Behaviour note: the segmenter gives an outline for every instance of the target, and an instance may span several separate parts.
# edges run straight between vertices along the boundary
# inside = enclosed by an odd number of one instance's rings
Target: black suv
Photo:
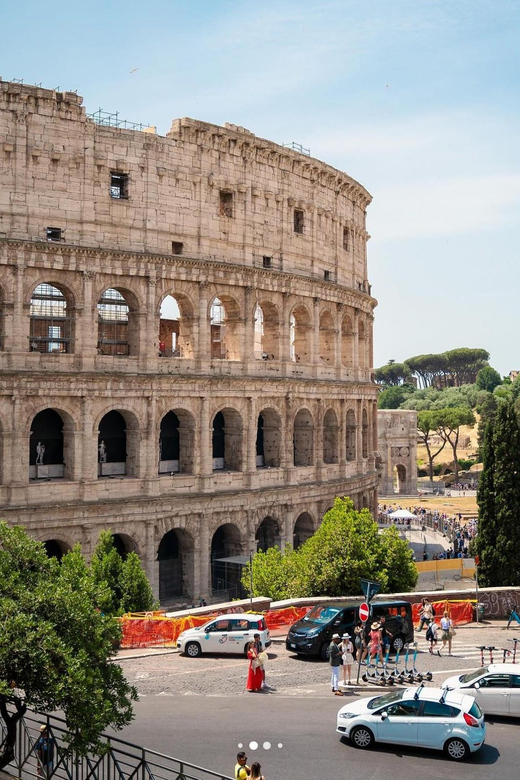
[[[287,650],[303,655],[320,656],[324,661],[327,657],[327,649],[334,633],[342,634],[349,633],[354,640],[354,628],[359,618],[358,609],[363,600],[353,599],[348,601],[327,603],[313,607],[303,618],[291,626],[286,641]],[[369,630],[372,622],[386,616],[386,629],[392,636],[392,650],[402,649],[406,643],[413,642],[414,636],[411,604],[403,600],[381,601],[372,601],[370,616],[365,626]]]

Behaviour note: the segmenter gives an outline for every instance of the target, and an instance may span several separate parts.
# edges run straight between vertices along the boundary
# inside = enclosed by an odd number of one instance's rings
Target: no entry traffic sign
[[[369,616],[369,605],[365,602],[364,602],[360,605],[359,610],[359,617],[362,622],[366,622]]]

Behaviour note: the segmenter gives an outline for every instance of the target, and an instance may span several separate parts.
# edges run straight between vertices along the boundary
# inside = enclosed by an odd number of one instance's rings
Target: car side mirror
[[[479,682],[476,682],[474,685],[475,688],[478,689],[481,687]]]
[[[388,714],[385,710],[385,712],[381,713],[381,720],[384,721],[387,719],[388,719]]]

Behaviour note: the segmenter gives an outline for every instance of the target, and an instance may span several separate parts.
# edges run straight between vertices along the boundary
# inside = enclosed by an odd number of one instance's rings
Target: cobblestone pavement
[[[330,666],[318,660],[299,657],[287,652],[284,641],[275,641],[268,651],[269,661],[266,671],[266,680],[271,689],[258,694],[250,694],[245,691],[248,663],[243,657],[232,655],[206,655],[193,659],[170,650],[149,650],[121,651],[118,658],[129,681],[138,687],[140,696],[166,696],[170,695],[227,696],[330,697]],[[477,646],[482,645],[513,649],[512,637],[520,638],[520,628],[506,630],[504,621],[478,626],[474,624],[459,628],[453,641],[453,656],[443,655],[430,655],[423,633],[417,635],[419,650],[416,665],[420,672],[432,670],[434,677],[430,685],[437,685],[450,674],[480,667],[480,652]],[[363,684],[354,687],[355,693],[362,696],[367,695],[375,686]],[[503,652],[494,651],[494,662],[502,662]],[[489,664],[489,652],[485,652],[485,662]]]

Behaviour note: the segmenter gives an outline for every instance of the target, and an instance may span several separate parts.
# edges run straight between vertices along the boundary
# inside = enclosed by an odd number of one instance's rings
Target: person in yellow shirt
[[[246,765],[247,757],[244,751],[237,754],[237,762],[235,766],[234,775],[235,780],[248,780],[250,773],[250,768]]]

